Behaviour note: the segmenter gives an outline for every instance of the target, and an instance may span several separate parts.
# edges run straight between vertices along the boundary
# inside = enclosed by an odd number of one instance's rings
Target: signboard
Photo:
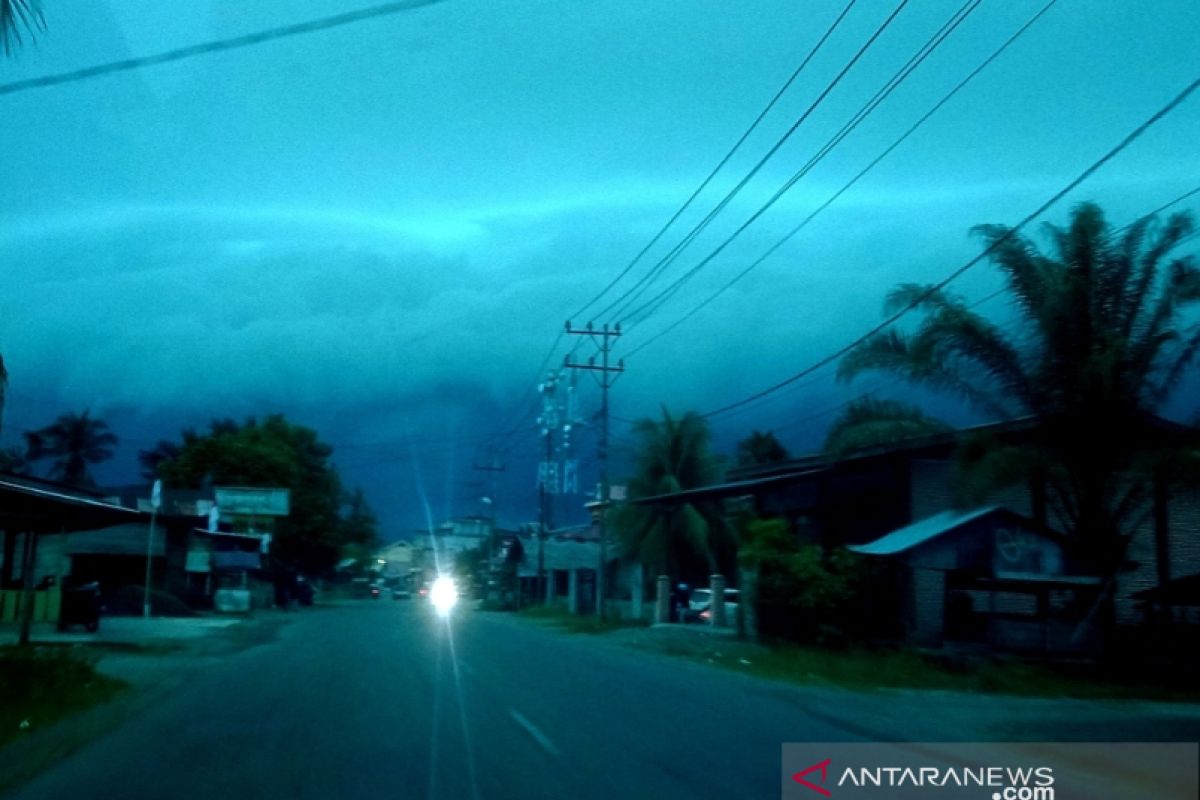
[[[283,517],[289,515],[290,505],[290,490],[278,488],[218,487],[214,489],[216,502],[223,515],[238,515]]]

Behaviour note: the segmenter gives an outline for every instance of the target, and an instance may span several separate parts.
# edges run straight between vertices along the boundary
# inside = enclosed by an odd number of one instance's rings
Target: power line
[[[129,71],[192,58],[204,55],[249,47],[272,41],[326,30],[395,14],[439,3],[444,0],[398,0],[357,10],[292,24],[280,26],[238,36],[210,41],[168,50],[157,54],[115,61],[70,71],[0,84],[0,95],[14,94],[20,92],[81,81],[109,74]]]
[[[967,0],[876,92],[828,141],[761,206],[731,234],[697,264],[648,301],[621,318],[635,324],[644,321],[709,264],[730,244],[755,222],[804,177],[822,161],[869,116],[927,59],[980,4],[983,0]]]
[[[878,39],[889,27],[907,4],[909,0],[902,0],[863,44],[836,76],[826,86],[799,118],[745,176],[705,217],[655,267],[654,276],[658,277],[696,238],[732,201],[777,152],[839,84]],[[630,318],[629,307],[650,287],[648,282],[617,309],[616,315],[622,323]],[[610,303],[605,313],[617,303]]]
[[[586,310],[599,300],[619,283],[660,239],[704,190],[774,107],[845,18],[857,0],[849,0],[846,6],[768,103],[725,155],[684,202],[650,240],[609,284],[570,317],[574,319],[583,317]],[[653,275],[658,265],[656,265],[633,286],[634,290]],[[602,316],[628,296],[628,292],[601,311],[598,316]]]
[[[673,323],[631,351],[628,355],[632,356],[677,328],[714,301],[761,264],[853,186],[906,140],[1016,41],[1058,1],[1050,0],[1047,3],[912,125],[857,174],[803,220],[732,279]]]
[[[742,399],[702,414],[706,418],[722,414],[778,391],[846,354],[876,334],[884,330],[906,315],[931,295],[940,290],[985,259],[998,247],[1013,237],[1029,223],[1049,209],[1123,151],[1147,130],[1182,104],[1200,85],[1200,78],[1196,78],[1172,99],[1127,135],[1116,145],[1085,169],[1074,179],[984,249],[981,253],[969,260],[907,304],[859,337],[784,380]]]

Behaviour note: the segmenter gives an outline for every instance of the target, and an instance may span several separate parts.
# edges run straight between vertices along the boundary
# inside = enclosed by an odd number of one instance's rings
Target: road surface
[[[422,602],[382,601],[299,614],[278,640],[217,661],[170,696],[14,792],[18,798],[119,797],[127,799],[300,798],[456,798],[488,800],[503,798],[742,798],[779,796],[780,744],[785,741],[853,739],[853,733],[808,714],[792,690],[683,661],[651,656],[483,612],[464,612],[446,626]]]

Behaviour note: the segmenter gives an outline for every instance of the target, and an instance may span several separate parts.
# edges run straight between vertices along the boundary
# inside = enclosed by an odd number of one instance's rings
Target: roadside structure
[[[962,508],[956,498],[956,455],[962,434],[985,434],[1011,444],[1036,442],[1040,430],[1035,420],[1025,419],[916,438],[839,457],[821,454],[764,465],[731,469],[721,484],[631,501],[637,503],[677,504],[697,500],[722,500],[731,515],[741,512],[785,520],[799,542],[852,549],[875,565],[865,614],[880,637],[927,647],[940,647],[961,642],[998,649],[1068,651],[1094,644],[1094,629],[1067,640],[1055,632],[1068,618],[1091,626],[1087,597],[1095,598],[1097,577],[1080,558],[1047,500],[1047,486],[1032,474],[1023,484],[992,493],[985,506]],[[1131,630],[1153,617],[1186,623],[1190,615],[1172,605],[1170,592],[1147,593],[1179,576],[1200,572],[1200,491],[1169,488],[1159,479],[1128,549],[1126,566],[1117,577],[1114,608],[1116,626]],[[1167,420],[1147,415],[1139,434],[1148,449],[1169,446],[1188,429]],[[1018,560],[1044,550],[1046,541],[1056,543],[1062,556],[1019,571],[1006,568],[1003,553],[1019,551]],[[1018,543],[1000,548],[1000,532],[1013,533]],[[975,557],[948,558],[953,547],[973,551]],[[1021,636],[1012,632],[1023,625],[1028,630]],[[1012,621],[1023,616],[1029,625]]]

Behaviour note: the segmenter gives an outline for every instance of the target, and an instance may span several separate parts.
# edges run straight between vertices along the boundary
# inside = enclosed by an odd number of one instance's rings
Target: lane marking
[[[510,709],[509,713],[516,722],[529,733],[532,738],[545,750],[551,755],[557,757],[559,756],[559,751],[552,741],[534,725],[522,715],[514,709]]]

